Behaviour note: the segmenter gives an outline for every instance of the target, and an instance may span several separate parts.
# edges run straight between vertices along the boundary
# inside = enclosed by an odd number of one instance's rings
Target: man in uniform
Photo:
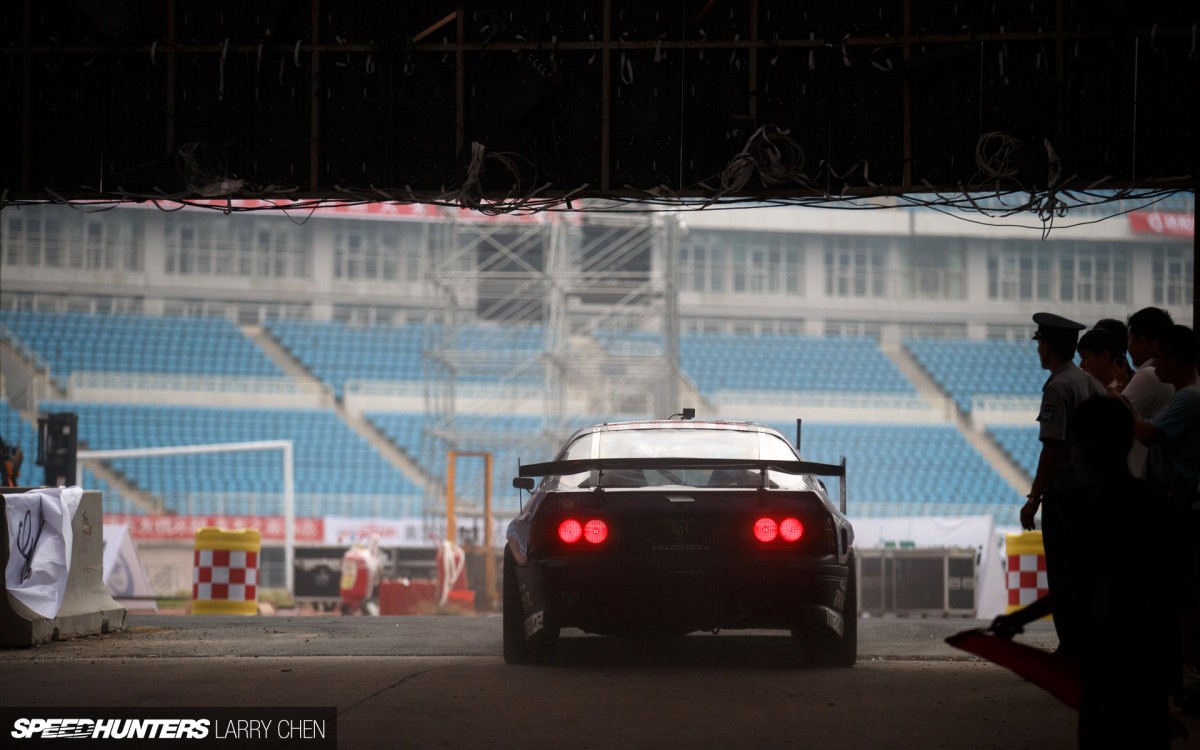
[[[1034,518],[1040,508],[1049,587],[1052,591],[1071,578],[1077,560],[1078,526],[1075,508],[1088,488],[1088,479],[1076,453],[1072,417],[1079,405],[1090,398],[1105,395],[1106,391],[1096,379],[1075,365],[1074,356],[1079,333],[1086,326],[1055,314],[1042,312],[1032,316],[1037,328],[1033,338],[1037,340],[1040,365],[1051,374],[1043,387],[1043,396],[1039,415],[1041,451],[1031,490],[1020,512],[1021,526],[1028,531],[1034,529]],[[1059,639],[1061,653],[1072,656],[1078,645],[1077,620],[1072,616],[1074,607],[1063,607],[1055,612],[1054,623]]]

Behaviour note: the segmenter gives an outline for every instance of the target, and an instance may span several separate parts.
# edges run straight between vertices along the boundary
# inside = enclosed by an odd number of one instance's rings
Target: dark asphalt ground
[[[1008,671],[945,645],[944,637],[984,623],[962,619],[862,619],[859,664],[852,669],[812,669],[801,666],[787,637],[776,633],[731,631],[652,643],[620,641],[567,632],[562,641],[558,666],[516,667],[502,663],[500,617],[344,617],[302,616],[247,617],[132,615],[125,631],[35,647],[0,651],[0,707],[109,707],[331,706],[337,709],[337,746],[347,748],[776,748],[1020,748],[1056,750],[1075,747],[1075,712],[1039,688]],[[1020,639],[1039,648],[1052,648],[1056,642],[1050,623],[1035,623]],[[1200,725],[1192,724],[1193,743],[1176,742],[1171,748],[1199,747]]]

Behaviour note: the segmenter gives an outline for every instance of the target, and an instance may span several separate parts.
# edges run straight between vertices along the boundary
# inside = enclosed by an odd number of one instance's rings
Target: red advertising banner
[[[264,541],[283,541],[285,537],[284,520],[283,516],[195,515],[155,515],[105,514],[105,524],[126,524],[133,538],[139,540],[172,540],[193,539],[197,530],[206,527],[233,529],[253,528],[258,529]],[[321,543],[325,539],[324,522],[322,518],[296,517],[295,522],[295,538],[296,542]]]
[[[431,221],[452,216],[460,221],[506,223],[544,223],[548,221],[545,213],[505,213],[494,215],[472,210],[415,203],[364,202],[329,200],[316,205],[317,201],[253,200],[236,200],[231,202],[235,211],[267,210],[293,213],[306,218],[310,215],[322,218],[347,218],[385,220]],[[167,200],[121,204],[122,208],[152,209],[167,206],[172,210],[180,206],[187,210],[203,210],[205,206],[222,209],[229,205],[228,201],[215,199],[195,199],[182,204]],[[567,213],[566,220],[572,223],[579,223],[579,215]]]
[[[1136,234],[1154,234],[1189,238],[1194,236],[1194,216],[1186,213],[1161,212],[1153,211],[1140,211],[1129,214],[1130,226],[1132,232]]]

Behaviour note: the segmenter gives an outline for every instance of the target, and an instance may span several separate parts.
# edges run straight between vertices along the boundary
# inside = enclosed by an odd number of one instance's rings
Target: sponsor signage
[[[1150,211],[1140,211],[1129,214],[1131,231],[1136,234],[1152,234],[1182,237],[1194,237],[1194,218],[1193,214]]]
[[[435,536],[431,536],[422,520],[417,518],[397,519],[380,519],[328,517],[323,519],[324,544],[339,546],[346,546],[355,542],[377,537],[381,547],[428,547],[438,540]]]
[[[232,529],[249,528],[257,529],[264,541],[285,541],[285,522],[283,516],[223,515],[151,515],[109,514],[105,513],[105,523],[128,525],[130,535],[137,540],[192,540],[198,529],[209,527]],[[323,542],[325,538],[324,523],[322,518],[296,517],[295,522],[295,538],[297,542]]]
[[[182,203],[166,200],[122,204],[122,207],[149,209],[160,208],[159,204],[177,206],[185,210],[223,210],[231,205],[235,211],[291,211],[304,216],[310,215],[320,218],[347,218],[381,220],[428,221],[452,216],[459,220],[478,222],[538,224],[548,221],[543,214],[529,212],[494,215],[468,209],[439,206],[424,203],[321,200],[288,201],[284,200],[235,200],[231,202],[223,199],[194,199]],[[577,216],[569,215],[567,221],[579,223]]]

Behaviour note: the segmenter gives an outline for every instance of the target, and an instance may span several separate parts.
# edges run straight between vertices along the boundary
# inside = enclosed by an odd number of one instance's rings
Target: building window
[[[798,296],[803,292],[803,249],[799,235],[774,232],[751,232],[716,230],[707,231],[697,230],[689,234],[680,245],[677,282],[681,291],[705,293],[761,294]]]
[[[874,321],[847,321],[827,320],[824,327],[826,337],[862,337],[871,338],[877,341],[882,339],[882,323]]]
[[[900,323],[900,330],[901,338],[906,339],[912,338],[931,339],[965,339],[968,335],[967,325],[963,323],[917,323]]]
[[[1189,247],[1160,246],[1153,249],[1152,271],[1153,279],[1153,297],[1155,306],[1180,306],[1189,305],[1192,301],[1194,271],[1193,250]]]
[[[688,240],[694,240],[680,246],[680,262],[677,270],[679,290],[684,291],[705,293],[709,292],[720,293],[725,291],[724,252],[718,245],[711,233],[703,233],[708,236],[698,236]]]
[[[380,305],[360,305],[338,304],[333,306],[332,319],[349,326],[392,325],[405,325],[408,321],[408,312],[403,308]]]
[[[965,256],[964,241],[960,238],[948,239],[919,239],[900,253],[899,293],[901,297],[912,299],[965,299]]]
[[[4,219],[3,230],[4,259],[7,265],[54,269],[73,269],[93,271],[142,271],[144,254],[141,229],[142,215],[134,210],[118,210],[89,214],[66,211],[62,207],[51,206],[43,208],[25,208]]]
[[[1012,243],[993,243],[988,252],[988,293],[990,299],[1030,301],[1054,301],[1079,304],[1128,304],[1130,300],[1131,270],[1128,247],[1110,244],[1067,242],[1053,244],[1023,241]]]
[[[1078,243],[1071,243],[1057,248],[1060,296],[1061,301],[1088,304],[1129,303],[1129,262],[1126,256],[1127,249]]]
[[[722,319],[702,318],[685,318],[680,320],[680,332],[683,334],[718,334],[723,332],[725,323]]]
[[[829,238],[825,254],[826,296],[835,297],[879,298],[886,296],[886,247],[881,244],[887,240],[860,236],[842,235]]]
[[[334,277],[341,280],[386,282],[405,281],[413,283],[420,282],[423,275],[423,260],[425,256],[424,230],[420,226],[403,223],[351,221],[339,221],[334,232]]]
[[[312,274],[311,236],[307,230],[297,228],[285,219],[250,216],[176,215],[164,230],[165,261],[164,267],[166,274],[193,276],[236,276],[274,279],[293,278],[310,278]]]
[[[989,243],[987,263],[989,298],[1007,300],[1050,300],[1053,286],[1054,266],[1051,249],[1044,245],[1021,241],[1009,243]]]
[[[1027,325],[989,324],[986,329],[986,338],[990,341],[1000,341],[1029,342],[1035,327],[1031,324]]]
[[[142,298],[98,296],[93,297],[65,296],[58,294],[44,294],[6,291],[0,297],[0,309],[52,312],[61,312],[72,311],[88,313],[140,313],[144,310]]]

